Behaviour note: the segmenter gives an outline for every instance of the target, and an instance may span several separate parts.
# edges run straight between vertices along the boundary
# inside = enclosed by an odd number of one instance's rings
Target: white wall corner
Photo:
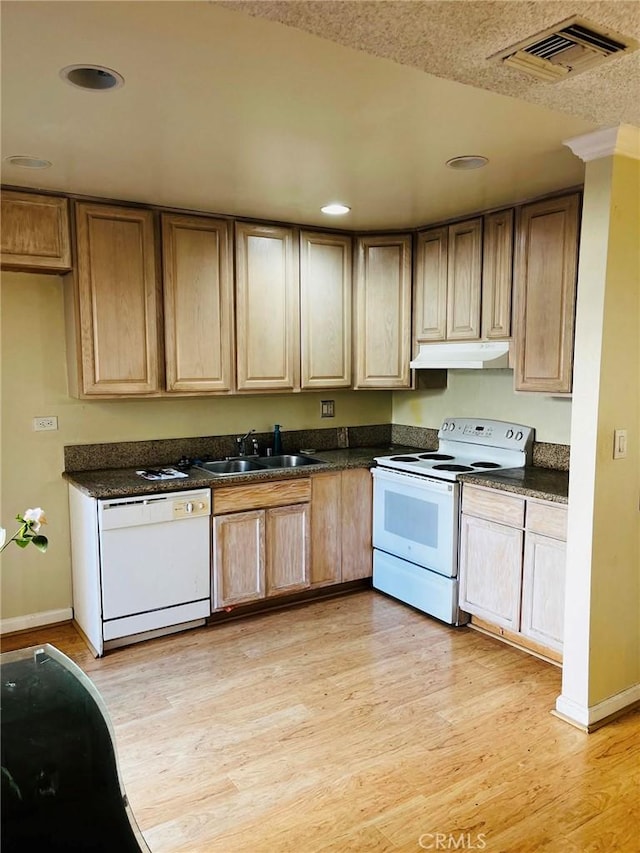
[[[630,125],[621,125],[603,129],[566,140],[562,143],[571,149],[573,153],[585,162],[617,154],[635,159],[640,159],[640,128]]]
[[[44,611],[6,619],[0,620],[0,635],[8,634],[40,627],[71,621],[73,617],[73,612],[71,608],[66,608],[57,610]]]
[[[583,729],[588,729],[600,722],[631,708],[640,702],[640,683],[635,685],[592,706],[585,706],[563,695],[559,696],[556,701],[556,711],[561,717]]]

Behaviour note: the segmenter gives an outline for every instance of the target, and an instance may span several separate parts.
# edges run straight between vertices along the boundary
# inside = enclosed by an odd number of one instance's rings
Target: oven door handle
[[[421,486],[426,491],[435,492],[445,494],[455,494],[457,484],[454,482],[439,480],[432,478],[427,475],[415,474],[387,469],[379,466],[370,469],[374,480],[378,479],[399,484],[405,483],[409,480],[412,486]]]

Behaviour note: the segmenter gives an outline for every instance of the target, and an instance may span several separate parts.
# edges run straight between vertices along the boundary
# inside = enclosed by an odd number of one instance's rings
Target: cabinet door
[[[58,197],[10,191],[2,191],[1,202],[1,264],[3,269],[28,270],[43,272],[51,271],[56,272],[69,270],[71,266],[70,236],[67,199]]]
[[[483,618],[492,623],[515,631],[519,630],[520,614],[523,531],[493,522],[462,514],[461,520],[460,569],[460,607],[465,611]]]
[[[312,479],[311,514],[311,586],[337,583],[341,581],[342,550],[342,505],[341,501],[342,473],[315,474]]]
[[[511,336],[511,319],[513,264],[513,231],[514,213],[513,208],[484,216],[482,289],[482,339],[505,339]]]
[[[213,518],[213,608],[218,609],[222,607],[254,601],[265,596],[265,512],[260,510],[217,516]]]
[[[368,469],[343,470],[341,486],[342,571],[341,578],[343,582],[372,576],[372,488],[372,476]]]
[[[514,273],[516,300],[516,320],[515,337],[516,347],[515,388],[522,391],[567,392],[571,391],[580,196],[577,194],[522,206],[518,211]]]
[[[292,592],[309,586],[309,567],[310,517],[308,504],[301,504],[292,506],[273,508],[266,511],[267,562],[266,567],[266,595],[271,596]]]
[[[367,236],[358,239],[356,262],[356,311],[355,324],[356,346],[356,388],[410,388],[410,373],[409,366],[411,342],[411,235],[394,236]]]
[[[416,343],[431,341],[444,341],[446,336],[447,285],[448,227],[441,227],[418,233],[416,250],[414,290],[414,338]]]
[[[351,237],[318,233],[302,232],[300,236],[301,357],[302,388],[321,388],[350,387],[352,383],[351,372],[351,311],[352,289],[351,285],[352,245]]]
[[[275,390],[294,390],[300,387],[299,328],[299,278],[293,228],[261,226],[236,221],[237,388],[246,391]]]
[[[478,218],[449,225],[448,240],[447,322],[447,340],[460,340],[478,339],[480,335],[480,312],[482,245],[482,218]]]
[[[521,633],[526,636],[542,644],[558,651],[562,651],[564,616],[566,544],[562,541],[528,531],[525,540],[523,578]]]
[[[228,221],[180,215],[162,214],[166,381],[168,391],[201,392],[230,391],[233,386],[232,360],[233,350],[233,291],[229,225]]]
[[[158,364],[158,307],[153,215],[151,211],[94,204],[78,203],[76,207],[77,249],[77,286],[76,301],[79,314],[77,330],[80,354],[80,394],[88,396],[110,396],[151,394],[159,391]]]

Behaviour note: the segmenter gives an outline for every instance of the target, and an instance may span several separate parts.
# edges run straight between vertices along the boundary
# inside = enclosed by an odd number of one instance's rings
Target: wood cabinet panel
[[[213,517],[213,607],[217,608],[249,602],[264,597],[265,593],[265,513],[261,510]]]
[[[356,308],[355,325],[356,347],[356,388],[410,388],[411,312],[411,235],[374,235],[358,238],[356,257]]]
[[[373,557],[372,544],[372,520],[373,484],[369,469],[353,469],[343,471],[341,485],[342,525],[342,567],[341,578],[343,582],[372,576],[373,569],[372,562]]]
[[[461,516],[460,606],[463,610],[486,619],[492,623],[513,630],[518,630],[520,625],[523,531],[465,514]]]
[[[311,482],[309,478],[286,481],[276,481],[224,487],[213,489],[213,510],[216,515],[256,508],[266,508],[297,503],[308,503],[311,497]]]
[[[163,213],[162,221],[166,381],[168,391],[197,392],[231,391],[233,386],[233,280],[229,225],[228,221]]]
[[[564,620],[566,546],[564,542],[532,532],[526,533],[524,555],[521,633],[556,650],[561,650],[563,644]]]
[[[71,269],[71,257],[68,202],[66,198],[5,190],[1,196],[1,249],[0,262],[3,269],[28,270],[43,272],[59,272]]]
[[[502,492],[469,485],[464,485],[462,492],[462,511],[468,514],[495,521],[509,526],[524,527],[524,512],[525,502],[524,498],[506,494]]]
[[[514,210],[509,209],[484,216],[482,283],[482,339],[505,339],[511,336],[512,283],[513,277],[513,244]]]
[[[478,339],[480,335],[480,306],[482,263],[482,217],[449,225],[448,240],[447,320],[447,340],[461,340]]]
[[[571,391],[580,195],[573,195],[525,205],[518,211],[514,273],[516,297],[516,343],[515,390],[566,392]]]
[[[418,233],[416,240],[414,291],[414,339],[416,343],[446,340],[448,240],[448,227],[441,227]]]
[[[301,388],[318,388],[351,387],[351,361],[352,286],[351,279],[352,257],[352,240],[350,236],[335,235],[304,231],[300,235],[301,367]]]
[[[267,563],[266,568],[266,595],[271,596],[292,592],[309,586],[310,515],[308,503],[269,509],[266,514]]]
[[[152,211],[94,204],[78,203],[75,208],[77,236],[77,276],[73,277],[81,377],[79,392],[82,396],[101,396],[155,394],[159,389],[157,277]]]
[[[526,514],[526,530],[566,541],[567,523],[567,508],[562,505],[554,505],[547,502],[539,503],[533,500],[528,500]]]
[[[236,222],[236,272],[237,384],[238,390],[294,390],[300,388],[299,327],[299,284],[298,255],[293,228],[265,226]]]
[[[322,585],[340,582],[342,566],[342,508],[341,493],[342,473],[319,474],[312,477],[311,515],[311,562],[310,579],[311,585]]]

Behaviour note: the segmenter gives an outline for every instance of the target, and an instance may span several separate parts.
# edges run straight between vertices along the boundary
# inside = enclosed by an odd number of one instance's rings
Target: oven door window
[[[458,517],[457,501],[458,484],[376,470],[374,474],[374,500],[373,541],[374,547],[449,577],[455,577],[457,573]]]

